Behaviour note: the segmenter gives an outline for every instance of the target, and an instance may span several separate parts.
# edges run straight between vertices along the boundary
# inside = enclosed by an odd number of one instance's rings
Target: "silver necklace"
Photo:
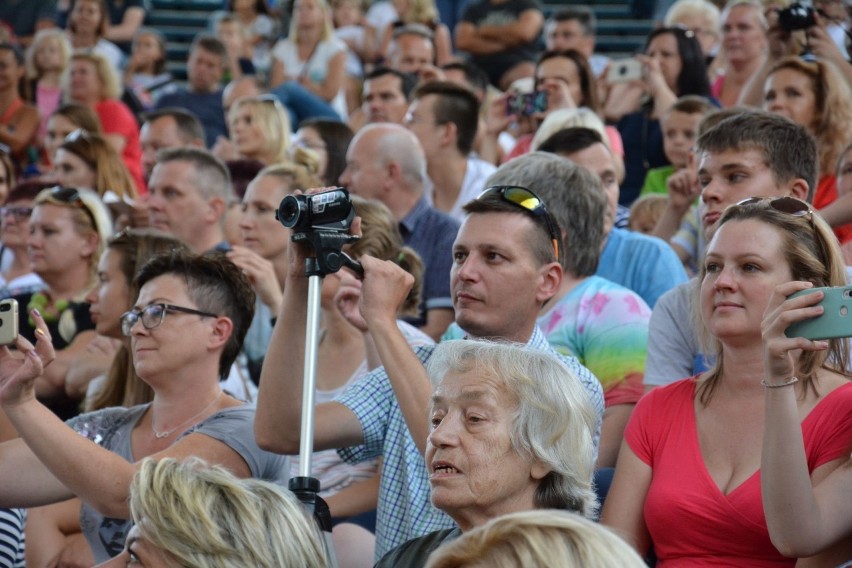
[[[219,399],[222,393],[221,389],[216,397],[203,409],[198,413],[182,423],[168,431],[158,432],[154,426],[154,418],[152,412],[151,427],[152,431],[157,439],[162,439],[168,437],[182,427],[190,423],[210,409]]]

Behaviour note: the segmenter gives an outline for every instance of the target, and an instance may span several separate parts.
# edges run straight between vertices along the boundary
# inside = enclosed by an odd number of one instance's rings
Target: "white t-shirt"
[[[272,56],[283,64],[287,80],[295,80],[300,76],[306,74],[309,79],[317,83],[324,83],[327,76],[329,62],[337,53],[348,50],[346,44],[335,36],[320,42],[308,60],[304,61],[299,58],[296,44],[288,39],[283,39],[277,42],[272,51]],[[330,103],[343,120],[348,119],[348,112],[346,104],[344,89],[342,87]]]

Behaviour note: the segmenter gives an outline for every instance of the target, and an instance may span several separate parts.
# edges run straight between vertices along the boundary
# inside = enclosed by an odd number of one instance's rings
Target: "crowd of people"
[[[545,12],[536,0],[293,0],[227,0],[188,48],[185,84],[171,75],[167,37],[147,26],[144,0],[8,0],[0,4],[0,301],[0,326],[16,326],[18,337],[0,349],[0,567],[105,566],[221,567],[704,566],[852,566],[852,327],[843,324],[852,269],[852,7],[827,0],[790,8],[783,0],[656,0],[657,23],[634,58],[612,59],[597,51],[595,12],[581,5]],[[317,290],[307,278],[319,250],[313,227],[286,228],[280,203],[341,186],[356,215],[333,230],[347,261],[325,274]],[[288,479],[305,476],[306,457],[332,520],[327,527],[288,488]],[[316,357],[312,447],[303,449],[305,351]],[[822,333],[797,332],[810,320]]]

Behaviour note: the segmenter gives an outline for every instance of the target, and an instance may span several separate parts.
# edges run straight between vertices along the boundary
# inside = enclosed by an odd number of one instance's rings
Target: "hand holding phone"
[[[820,304],[823,308],[823,313],[818,316],[794,323],[787,328],[784,334],[788,337],[803,337],[810,340],[819,340],[852,337],[852,286],[844,286],[840,287],[826,287],[805,289],[794,293],[788,297],[791,298],[820,291],[825,294]]]
[[[623,83],[641,79],[643,75],[643,68],[642,64],[638,59],[632,58],[624,58],[611,61],[607,72],[606,79],[609,83]]]
[[[533,114],[546,111],[547,106],[547,94],[543,91],[535,91],[531,93],[513,93],[509,95],[506,101],[506,111],[509,115],[532,116]]]
[[[18,304],[16,300],[12,299],[0,300],[0,345],[7,345],[15,343],[18,333]]]

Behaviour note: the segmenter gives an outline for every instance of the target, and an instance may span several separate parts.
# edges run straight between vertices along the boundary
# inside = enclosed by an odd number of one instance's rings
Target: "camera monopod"
[[[321,488],[319,480],[311,476],[314,429],[316,372],[320,327],[320,312],[322,279],[346,266],[362,277],[364,268],[341,250],[343,246],[360,238],[347,233],[355,214],[346,189],[339,188],[331,191],[308,195],[290,195],[283,199],[275,216],[284,226],[293,230],[292,242],[310,246],[316,255],[306,259],[305,273],[309,280],[304,367],[300,451],[299,476],[290,479],[288,486],[315,518],[325,537],[325,545],[330,567],[338,567],[331,534],[331,515],[327,504],[318,494]]]

